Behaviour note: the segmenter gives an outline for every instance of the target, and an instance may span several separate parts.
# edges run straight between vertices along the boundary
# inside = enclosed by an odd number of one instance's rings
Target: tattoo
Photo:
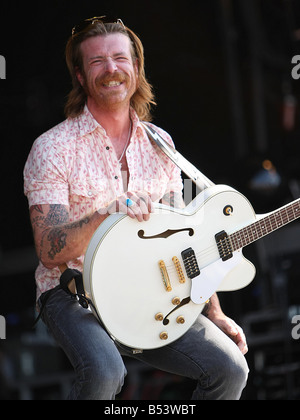
[[[66,247],[67,243],[67,239],[68,235],[67,231],[72,229],[81,228],[84,224],[88,224],[90,220],[87,216],[86,218],[83,219],[60,228],[59,227],[55,228],[52,229],[49,233],[47,238],[50,243],[50,250],[48,253],[49,258],[53,260],[57,254],[58,254]]]
[[[37,211],[39,213],[43,214],[43,210],[41,205],[34,205],[30,210],[31,214],[33,211],[33,210]]]
[[[49,209],[47,214],[43,205],[38,205],[32,206],[30,210],[32,227],[34,235],[37,229],[41,232],[41,236],[39,250],[40,250],[39,255],[40,260],[42,260],[42,253],[46,251],[49,259],[54,260],[57,254],[59,254],[68,245],[67,241],[71,230],[81,229],[83,225],[90,223],[90,217],[85,217],[85,218],[75,222],[69,223],[69,215],[67,206],[57,204],[53,204],[48,206]],[[80,233],[78,233],[78,240],[80,240]]]
[[[42,205],[35,205],[30,208],[30,214],[33,231],[34,235],[37,229],[44,229],[50,227],[56,226],[67,223],[69,218],[67,208],[62,205],[49,205],[50,209],[47,215],[44,214],[44,210]]]
[[[65,233],[63,229],[55,228],[50,231],[47,238],[50,243],[51,247],[49,252],[48,253],[49,258],[53,260],[55,258],[56,254],[60,253],[62,250],[66,245],[67,234]]]
[[[48,226],[55,226],[67,223],[69,219],[69,215],[67,210],[65,206],[61,205],[50,205],[50,209],[47,216],[45,220],[45,225]]]
[[[72,223],[71,224],[66,226],[66,229],[68,229],[81,228],[84,224],[88,224],[90,220],[90,218],[88,217],[85,218],[80,220]]]

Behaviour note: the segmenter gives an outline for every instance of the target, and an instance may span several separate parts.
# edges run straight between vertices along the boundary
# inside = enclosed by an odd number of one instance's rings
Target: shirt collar
[[[98,129],[102,130],[105,134],[105,129],[99,124],[93,116],[89,109],[87,105],[86,104],[82,113],[78,118],[78,125],[80,138],[86,135],[91,133],[97,129]],[[132,135],[134,135],[138,127],[142,128],[140,121],[137,114],[135,110],[131,107],[130,110],[130,115],[132,123]]]
[[[100,125],[95,119],[89,110],[86,104],[82,113],[78,118],[78,122],[79,136],[82,137],[92,132],[98,128],[98,127],[102,127]]]

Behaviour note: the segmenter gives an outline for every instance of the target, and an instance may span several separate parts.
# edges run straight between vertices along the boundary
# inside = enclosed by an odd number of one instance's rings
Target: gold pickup
[[[179,260],[175,255],[172,259],[172,260],[174,264],[179,278],[179,282],[181,283],[185,283],[186,280]]]

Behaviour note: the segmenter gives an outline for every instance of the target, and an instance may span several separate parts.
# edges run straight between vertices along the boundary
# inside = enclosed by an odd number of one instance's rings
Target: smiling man
[[[70,392],[69,399],[114,399],[122,387],[126,373],[122,355],[134,357],[159,369],[194,379],[196,383],[193,399],[239,399],[246,382],[248,370],[244,356],[247,346],[242,330],[222,312],[216,294],[211,299],[211,303],[184,336],[168,346],[134,355],[130,349],[122,347],[112,340],[91,312],[80,306],[77,300],[58,287],[62,267],[66,264],[73,269],[82,270],[85,252],[93,234],[100,224],[112,213],[119,212],[127,214],[137,222],[148,221],[153,211],[153,203],[159,201],[171,206],[183,207],[181,172],[149,139],[140,121],[151,121],[150,108],[154,103],[152,89],[145,76],[143,47],[139,38],[119,20],[109,21],[102,17],[87,20],[74,28],[66,49],[66,57],[73,84],[65,110],[67,119],[38,138],[33,145],[24,170],[25,190],[29,203],[31,220],[36,248],[40,262],[36,271],[37,297],[39,305],[43,305],[42,317],[57,341],[67,354],[76,371],[76,380]],[[169,135],[161,129],[152,125],[167,142],[173,144]]]
[[[124,109],[129,108],[130,100],[137,88],[138,71],[137,58],[134,63],[130,45],[130,40],[122,34],[116,34],[113,36],[105,36],[100,44],[98,38],[90,38],[84,41],[81,45],[82,57],[84,65],[83,72],[77,70],[77,77],[81,84],[85,89],[88,99],[87,103],[90,110],[94,110],[99,114],[106,113],[120,109],[120,105]]]

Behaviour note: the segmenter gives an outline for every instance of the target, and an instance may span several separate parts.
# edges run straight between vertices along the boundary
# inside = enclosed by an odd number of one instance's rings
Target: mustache
[[[118,82],[122,83],[128,81],[128,76],[125,74],[121,72],[116,72],[113,74],[105,74],[96,78],[95,82],[96,86],[101,86],[102,84],[106,84],[112,81]]]

